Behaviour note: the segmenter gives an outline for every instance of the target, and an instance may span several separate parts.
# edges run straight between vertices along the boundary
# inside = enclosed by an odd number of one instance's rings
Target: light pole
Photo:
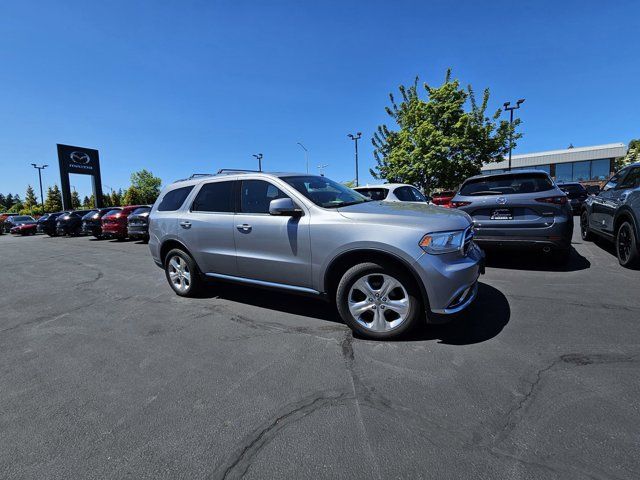
[[[510,125],[509,150],[508,167],[508,171],[511,171],[512,148],[513,130],[513,126],[514,110],[519,109],[522,103],[524,103],[525,99],[518,99],[515,106],[510,106],[510,102],[504,102],[504,110],[510,112]]]
[[[324,169],[329,165],[327,164],[319,164],[317,167],[319,171],[320,176],[324,176]]]
[[[301,146],[305,153],[306,171],[307,175],[309,172],[309,166],[308,155],[308,151],[306,147],[300,142],[297,142],[297,144]]]
[[[40,188],[41,198],[42,214],[44,215],[45,213],[44,208],[44,204],[43,191],[42,184],[41,171],[47,167],[49,166],[45,164],[46,165],[39,166],[34,163],[30,164],[38,170],[39,180],[39,184]]]
[[[253,158],[254,157],[258,160],[259,164],[259,171],[262,172],[261,159],[262,161],[263,155],[264,154],[260,153],[258,154],[253,154]]]
[[[358,139],[360,139],[362,135],[361,132],[357,132],[354,136],[354,134],[348,134],[348,137],[352,139],[355,143],[355,171],[356,175],[355,179],[356,187],[359,186],[358,162]]]

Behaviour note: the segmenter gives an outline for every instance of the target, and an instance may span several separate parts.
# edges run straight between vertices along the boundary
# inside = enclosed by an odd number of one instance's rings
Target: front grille
[[[465,236],[463,245],[462,250],[463,255],[467,255],[471,246],[473,242],[474,234],[474,229],[472,224],[471,226],[469,226],[465,232]]]

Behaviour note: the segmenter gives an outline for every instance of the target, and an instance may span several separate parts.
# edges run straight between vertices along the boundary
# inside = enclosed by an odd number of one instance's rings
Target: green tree
[[[62,210],[62,198],[61,193],[58,186],[54,185],[53,187],[48,187],[45,202],[45,212],[56,212]]]
[[[444,84],[435,88],[424,83],[427,99],[423,101],[418,92],[418,77],[410,87],[402,85],[398,88],[403,100],[397,104],[393,94],[389,95],[391,106],[386,108],[386,112],[397,124],[398,130],[393,130],[384,125],[379,126],[372,139],[377,166],[370,171],[374,177],[392,182],[410,183],[427,192],[434,188],[455,188],[465,179],[480,172],[481,167],[485,164],[502,160],[509,148],[509,136],[513,133],[513,143],[522,136],[514,131],[521,121],[515,120],[512,128],[508,121],[498,121],[502,110],[497,110],[490,118],[486,114],[489,97],[489,88],[484,90],[481,103],[477,103],[472,87],[462,88],[459,81],[451,78],[451,70],[447,69]]]
[[[111,202],[112,206],[121,206],[122,204],[122,200],[123,194],[121,189],[117,190],[119,191],[114,190],[112,191],[111,196]]]
[[[153,204],[159,195],[162,182],[160,178],[154,176],[150,171],[144,169],[131,174],[131,185],[127,190],[129,200],[135,200],[131,204]]]
[[[124,205],[138,205],[148,203],[143,200],[143,196],[138,188],[132,185],[125,192],[123,199]]]
[[[35,205],[36,207],[38,202],[34,191],[30,184],[29,184],[26,190],[25,199],[23,203],[24,204],[24,208],[28,209],[32,209]]]
[[[111,196],[106,194],[103,194],[103,203],[104,207],[109,207],[113,206]]]
[[[640,139],[633,139],[629,141],[627,153],[621,160],[617,162],[617,169],[629,164],[633,163],[640,162]]]
[[[93,200],[94,196],[92,194],[91,197],[85,195],[83,198],[82,203],[82,207],[85,209],[89,209],[94,207],[94,202]]]
[[[74,190],[71,195],[71,208],[75,210],[80,208],[82,203],[80,199],[79,194]]]

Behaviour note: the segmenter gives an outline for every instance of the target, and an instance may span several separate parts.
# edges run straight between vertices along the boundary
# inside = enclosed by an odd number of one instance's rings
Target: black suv
[[[57,218],[56,227],[56,231],[58,235],[72,235],[76,236],[82,234],[82,217],[91,212],[91,210],[76,210],[60,216]]]
[[[577,215],[581,213],[582,207],[588,195],[587,189],[581,184],[576,182],[577,183],[557,183],[557,186],[566,194],[571,206],[574,215]]]
[[[586,241],[592,239],[594,234],[605,238],[614,241],[616,253],[620,264],[626,267],[634,267],[640,265],[640,252],[639,248],[640,234],[640,163],[635,163],[624,168],[610,178],[598,195],[588,197],[581,212],[581,231],[582,239]]]
[[[37,226],[37,231],[46,234],[50,236],[57,236],[56,225],[57,220],[59,216],[64,215],[70,212],[56,212],[43,215],[38,219]]]
[[[111,211],[117,211],[122,209],[119,207],[108,207],[106,208],[102,208],[96,211],[92,211],[82,217],[82,232],[88,235],[92,235],[97,238],[103,238],[102,229],[102,223],[101,218]]]

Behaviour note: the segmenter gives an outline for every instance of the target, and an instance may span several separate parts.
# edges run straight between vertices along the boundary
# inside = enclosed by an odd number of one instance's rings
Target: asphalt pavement
[[[102,241],[86,238],[0,237],[0,479],[130,478],[135,479],[303,478],[572,479],[640,479],[640,272],[621,268],[606,243],[582,243],[576,228],[571,263],[562,269],[536,254],[491,252],[476,304],[455,323],[423,329],[405,341],[377,342],[354,338],[329,305],[317,300],[246,287],[212,286],[202,298],[188,299],[175,296],[141,242]]]

